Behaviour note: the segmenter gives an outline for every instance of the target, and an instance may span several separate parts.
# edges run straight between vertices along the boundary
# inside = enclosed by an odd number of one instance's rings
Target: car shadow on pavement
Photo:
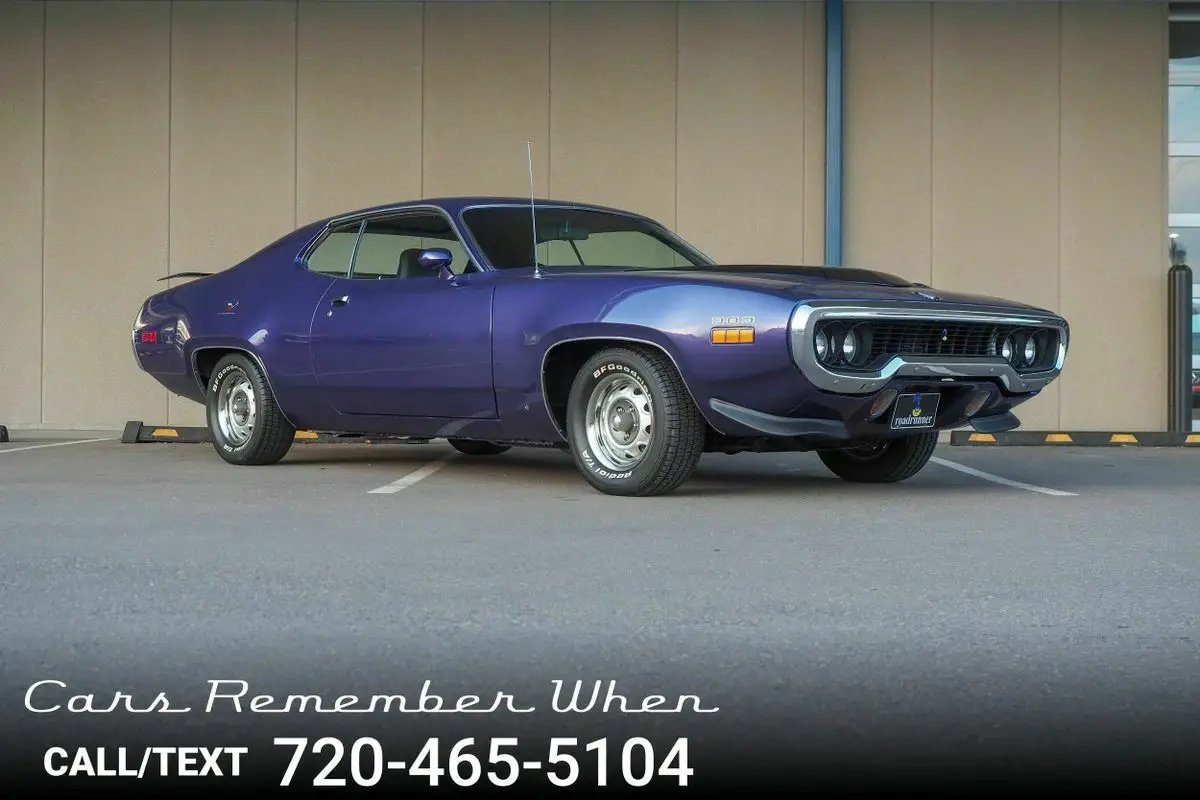
[[[767,459],[751,456],[742,461],[720,454],[706,454],[691,477],[667,497],[708,496],[716,494],[741,496],[788,495],[810,491],[824,493],[836,491],[858,493],[895,492],[897,485],[850,484],[827,472],[815,456],[789,454],[788,461],[780,462],[775,455]],[[494,457],[478,458],[462,457],[450,468],[460,479],[466,477],[483,482],[493,480],[504,485],[555,486],[577,485],[580,489],[590,491],[569,454],[548,450],[513,451]],[[996,488],[959,474],[942,470],[933,478],[930,466],[930,474],[923,473],[903,484],[908,495],[973,487],[988,490]]]
[[[963,480],[953,475],[948,476],[940,475],[931,480],[922,474],[901,483],[882,484],[850,483],[830,474],[821,474],[822,466],[818,464],[807,470],[781,467],[771,468],[766,466],[751,470],[700,469],[673,494],[682,497],[694,496],[733,495],[744,497],[787,494],[794,495],[798,492],[811,492],[818,495],[845,494],[849,493],[865,501],[876,495],[894,495],[902,487],[906,497],[968,489],[991,491],[1002,487],[990,487],[977,481]]]
[[[1156,450],[1052,450],[1045,448],[1009,448],[989,451],[939,447],[938,457],[1013,481],[1078,493],[1143,488],[1158,491],[1193,491],[1200,483],[1200,451]],[[896,491],[901,486],[907,495],[956,491],[1013,492],[1012,489],[933,463],[902,484],[849,484],[827,472],[814,453],[725,455],[705,454],[692,477],[672,495],[721,495],[760,496],[811,490],[823,492],[850,491],[859,496]],[[547,481],[584,485],[569,453],[552,449],[516,448],[496,456],[460,456],[447,446],[437,443],[428,445],[390,444],[306,444],[295,447],[275,468],[343,467],[349,469],[366,467],[400,475],[450,455],[456,456],[454,463],[432,481],[454,475],[483,483],[494,481],[499,488],[522,484],[538,485]]]
[[[447,448],[425,445],[384,444],[305,444],[295,446],[273,468],[284,466],[299,467],[333,464],[361,464],[374,463],[423,465],[453,452]]]

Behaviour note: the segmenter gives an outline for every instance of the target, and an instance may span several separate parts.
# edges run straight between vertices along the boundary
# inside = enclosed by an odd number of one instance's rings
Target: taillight
[[[140,338],[140,342],[152,344],[157,343],[158,338],[156,330],[146,330],[141,332]]]

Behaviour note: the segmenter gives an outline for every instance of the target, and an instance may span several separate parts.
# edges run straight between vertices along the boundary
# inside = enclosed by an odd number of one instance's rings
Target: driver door
[[[343,416],[399,416],[453,418],[493,418],[497,416],[492,380],[491,347],[491,284],[483,273],[475,271],[446,217],[438,211],[421,210],[368,218],[357,243],[348,276],[336,278],[313,313],[310,342],[315,377],[329,403]],[[424,269],[415,258],[424,248],[443,247],[453,254],[452,279]]]

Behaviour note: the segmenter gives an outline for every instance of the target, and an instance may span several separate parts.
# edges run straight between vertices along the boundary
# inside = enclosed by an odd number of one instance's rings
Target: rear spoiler
[[[215,273],[199,272],[181,272],[172,274],[156,279],[161,282],[175,278],[190,278],[207,277],[212,275]]]

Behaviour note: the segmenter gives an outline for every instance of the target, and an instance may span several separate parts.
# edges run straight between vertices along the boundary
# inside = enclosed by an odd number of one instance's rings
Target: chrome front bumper
[[[797,305],[789,321],[789,338],[792,357],[807,379],[820,389],[841,394],[868,394],[880,389],[896,377],[935,380],[963,378],[974,379],[997,379],[1009,393],[1029,393],[1041,390],[1060,375],[1065,361],[1069,337],[1069,326],[1060,316],[1038,311],[997,312],[942,302],[881,302],[845,303],[838,301],[813,301]],[[932,322],[975,322],[1002,325],[1032,326],[1053,328],[1059,332],[1058,351],[1053,368],[1023,374],[1001,357],[895,356],[876,372],[835,371],[817,359],[812,339],[816,324],[822,320],[839,318]]]

